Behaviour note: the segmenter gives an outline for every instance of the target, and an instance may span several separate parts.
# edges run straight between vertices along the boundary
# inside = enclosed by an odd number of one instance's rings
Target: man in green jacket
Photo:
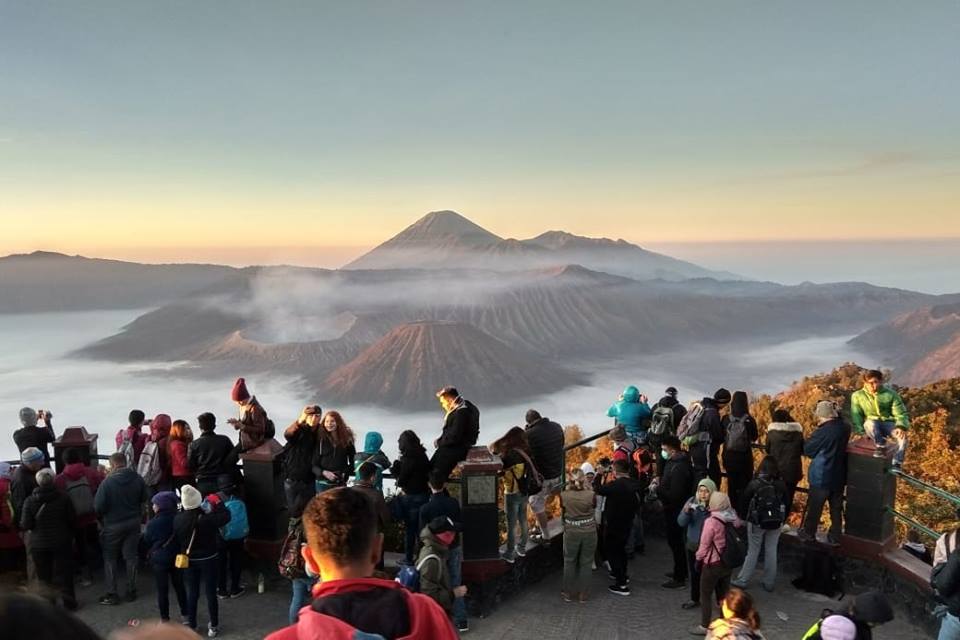
[[[898,469],[903,463],[908,439],[909,417],[902,398],[894,389],[883,385],[883,374],[875,369],[865,372],[863,388],[853,393],[851,397],[851,416],[855,434],[865,434],[876,442],[878,456],[884,456],[886,438],[892,437],[897,441],[897,448],[893,463]]]

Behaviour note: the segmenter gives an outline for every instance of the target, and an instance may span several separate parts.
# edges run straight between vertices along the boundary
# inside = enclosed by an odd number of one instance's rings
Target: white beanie
[[[200,507],[202,502],[202,495],[197,489],[190,485],[184,485],[181,490],[181,502],[184,510],[192,510]]]
[[[584,462],[580,468],[582,472],[586,475],[593,474],[595,475],[595,469],[592,464],[588,462]]]

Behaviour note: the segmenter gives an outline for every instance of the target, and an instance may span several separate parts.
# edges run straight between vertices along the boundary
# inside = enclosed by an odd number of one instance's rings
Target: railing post
[[[472,447],[468,453],[466,460],[460,464],[461,476],[461,490],[460,494],[464,529],[463,536],[463,552],[465,561],[483,560],[499,560],[499,548],[500,542],[497,476],[502,467],[501,459],[492,453],[485,447]]]
[[[80,452],[82,463],[86,466],[94,468],[98,467],[98,434],[91,434],[82,426],[73,426],[66,429],[53,443],[53,467],[57,473],[61,473],[65,467],[64,452],[69,449],[76,449]]]
[[[876,450],[872,440],[861,439],[848,444],[848,467],[846,497],[844,547],[856,555],[876,556],[895,545],[894,517],[891,512],[896,500],[896,477],[890,473],[894,450],[888,446],[882,458],[875,455]]]

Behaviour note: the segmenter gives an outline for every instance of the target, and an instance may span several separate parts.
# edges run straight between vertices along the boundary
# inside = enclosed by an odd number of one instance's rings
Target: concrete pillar
[[[888,472],[892,464],[894,447],[890,446],[882,457],[875,457],[876,450],[872,440],[862,439],[848,444],[848,466],[845,513],[844,548],[848,547],[856,555],[871,555],[895,546],[894,516],[887,510],[895,505],[897,478]]]
[[[502,463],[499,457],[489,452],[486,447],[473,447],[468,453],[466,461],[460,463],[461,479],[461,506],[464,529],[463,536],[464,561],[487,560],[499,560],[499,511],[497,501],[498,472],[502,469]]]
[[[96,468],[99,463],[97,457],[98,451],[97,447],[98,439],[98,434],[89,434],[83,426],[75,426],[65,429],[59,437],[53,442],[53,465],[57,474],[61,473],[66,465],[63,458],[65,450],[75,448],[80,451],[82,461],[85,466]]]

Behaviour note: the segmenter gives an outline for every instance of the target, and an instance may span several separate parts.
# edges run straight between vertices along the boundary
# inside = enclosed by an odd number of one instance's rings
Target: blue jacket
[[[850,434],[850,429],[840,418],[836,418],[820,425],[806,442],[804,446],[804,455],[812,459],[808,469],[808,482],[810,487],[837,491],[842,490],[846,482],[846,449]]]
[[[369,431],[365,437],[363,451],[356,454],[354,462],[354,475],[357,476],[360,468],[365,462],[370,462],[376,466],[376,474],[374,480],[374,486],[382,492],[382,476],[384,471],[390,469],[391,464],[389,459],[381,450],[383,439],[382,435],[378,432],[374,431]]]
[[[140,519],[142,515],[144,506],[150,501],[150,494],[143,480],[133,468],[123,468],[108,475],[100,485],[95,496],[95,511],[105,526],[123,524]]]
[[[641,426],[643,422],[651,417],[652,413],[648,403],[639,401],[640,391],[634,386],[630,385],[625,388],[622,395],[622,399],[608,409],[607,416],[615,418],[616,423],[624,425],[626,431],[629,436],[635,438],[639,436],[642,430]]]
[[[175,557],[179,552],[179,545],[175,537],[173,524],[176,512],[171,510],[158,512],[148,523],[144,535],[144,541],[149,546],[148,559],[153,569],[173,568]]]

